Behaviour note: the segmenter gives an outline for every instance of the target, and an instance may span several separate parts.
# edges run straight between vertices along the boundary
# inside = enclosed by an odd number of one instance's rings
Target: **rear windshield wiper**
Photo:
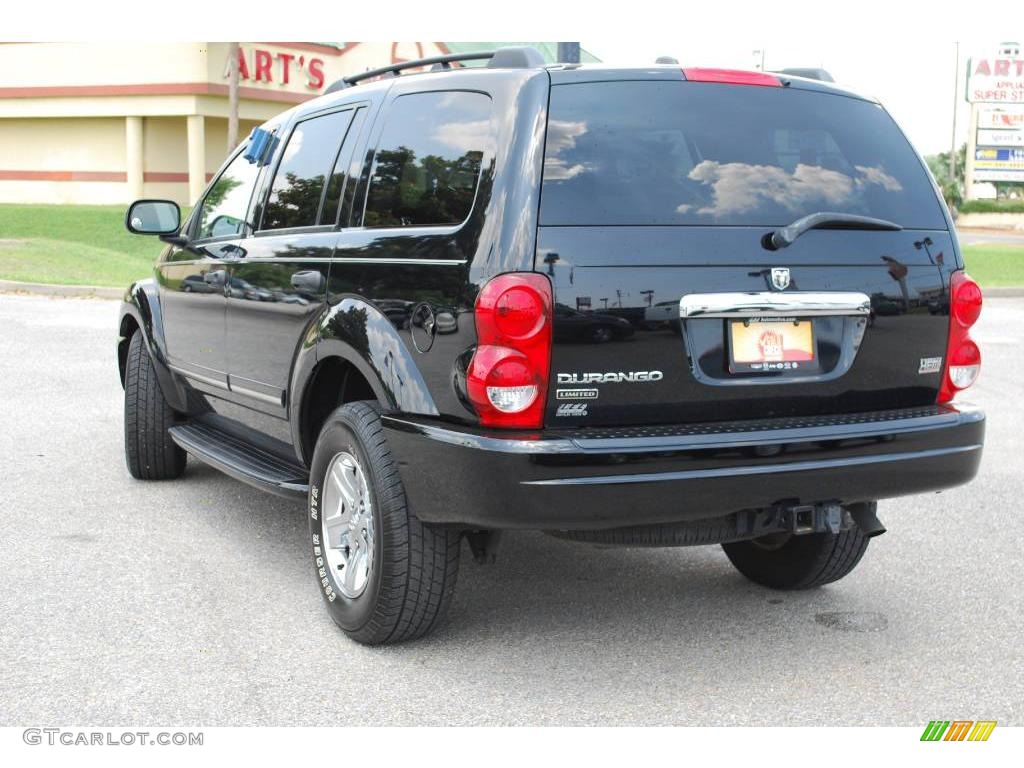
[[[762,244],[767,250],[776,250],[790,246],[801,235],[810,230],[824,228],[898,231],[902,229],[900,225],[883,219],[836,212],[818,212],[801,218],[787,226],[779,228],[763,237]]]

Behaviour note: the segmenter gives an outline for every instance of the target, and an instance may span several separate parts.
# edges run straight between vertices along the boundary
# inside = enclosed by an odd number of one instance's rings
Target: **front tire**
[[[310,475],[309,528],[316,577],[331,618],[350,638],[364,644],[390,644],[418,638],[432,631],[442,620],[453,595],[457,576],[461,535],[458,531],[421,522],[409,511],[401,479],[385,438],[377,407],[369,402],[354,402],[340,407],[329,416],[315,446]]]
[[[156,373],[141,331],[135,331],[129,343],[125,374],[124,417],[124,432],[126,463],[130,473],[135,479],[162,480],[180,477],[186,467],[187,453],[173,442],[168,431],[176,423],[176,414],[165,398],[156,377]]]
[[[767,587],[780,590],[798,590],[815,588],[841,579],[854,569],[865,553],[870,538],[857,526],[835,534],[828,532],[801,535],[771,534],[757,539],[726,543],[721,545],[732,564],[749,580]]]

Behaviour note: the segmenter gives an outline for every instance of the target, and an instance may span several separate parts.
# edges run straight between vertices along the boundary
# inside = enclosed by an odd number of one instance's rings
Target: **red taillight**
[[[963,271],[953,272],[950,282],[950,310],[949,333],[944,371],[938,397],[938,403],[950,402],[957,392],[967,388],[973,384],[980,373],[981,355],[978,346],[970,337],[969,331],[980,315],[983,301],[980,287]]]
[[[687,81],[764,86],[781,86],[779,78],[760,72],[713,68],[684,68],[683,73]]]
[[[553,304],[551,286],[547,276],[535,273],[511,273],[498,276],[486,283],[476,299],[475,314],[478,345],[469,366],[467,377],[468,396],[477,411],[482,425],[515,428],[537,428],[543,425],[550,361]]]

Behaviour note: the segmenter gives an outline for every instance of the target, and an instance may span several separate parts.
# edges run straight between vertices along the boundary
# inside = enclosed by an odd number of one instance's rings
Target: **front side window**
[[[400,97],[393,102],[374,157],[363,224],[367,227],[398,227],[454,225],[465,221],[472,208],[481,171],[484,154],[492,148],[491,99],[482,93],[453,91],[412,94]]]
[[[346,110],[299,122],[289,138],[273,181],[262,221],[262,230],[316,226],[326,180],[334,166],[340,146],[351,121],[352,111]]]
[[[209,190],[204,198],[199,215],[197,233],[199,239],[242,235],[247,225],[246,218],[251,197],[258,176],[259,168],[244,158],[241,153],[236,156]]]

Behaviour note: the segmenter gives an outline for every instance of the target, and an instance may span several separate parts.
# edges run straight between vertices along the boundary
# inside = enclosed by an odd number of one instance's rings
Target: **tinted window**
[[[332,171],[343,139],[352,117],[351,109],[303,121],[297,124],[289,137],[274,177],[262,221],[262,230],[316,225],[327,178]]]
[[[354,145],[358,138],[365,116],[365,108],[356,110],[328,182],[321,218],[321,223],[335,223],[338,219],[338,211],[343,190],[345,195],[345,203],[344,208],[347,214],[349,210],[355,184],[346,185]],[[348,222],[341,222],[343,226],[347,226]]]
[[[552,88],[542,196],[541,222],[548,225],[655,224],[709,224],[780,226],[817,211],[847,212],[891,220],[909,228],[945,228],[946,224],[929,179],[909,144],[881,107],[855,98],[792,89],[678,82],[619,82],[563,85]]]
[[[248,207],[258,173],[258,167],[246,160],[239,154],[228,166],[207,193],[203,201],[197,225],[197,237],[202,238],[242,235],[245,229]]]
[[[374,158],[363,224],[368,227],[422,226],[459,224],[466,219],[472,207],[484,154],[491,146],[490,114],[492,101],[484,94],[465,92],[434,92],[402,96],[394,101],[388,112],[387,121]]]

